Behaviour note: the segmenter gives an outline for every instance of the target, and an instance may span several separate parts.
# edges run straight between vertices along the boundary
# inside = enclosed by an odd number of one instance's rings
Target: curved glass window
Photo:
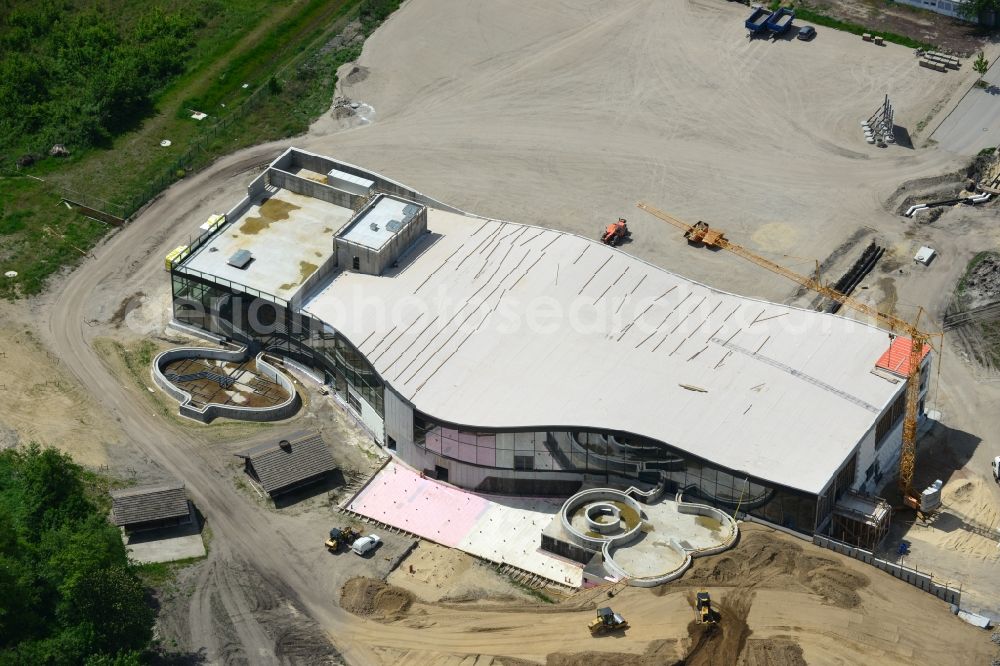
[[[701,501],[732,512],[739,510],[797,531],[812,532],[816,521],[816,496],[771,485],[758,479],[716,466],[654,440],[637,436],[586,430],[560,430],[507,432],[495,430],[472,430],[438,422],[424,414],[414,412],[414,440],[417,446],[442,457],[477,466],[523,472],[562,472],[605,477],[610,484],[637,481],[655,484],[663,473],[667,475],[669,494],[682,490],[689,499]]]

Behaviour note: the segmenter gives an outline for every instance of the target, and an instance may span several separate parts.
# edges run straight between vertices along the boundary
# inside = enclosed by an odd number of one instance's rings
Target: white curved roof
[[[620,430],[652,437],[726,467],[813,493],[819,492],[903,385],[871,373],[890,341],[886,332],[853,320],[724,293],[665,271],[600,243],[557,231],[428,209],[428,236],[403,257],[398,268],[380,277],[344,271],[307,301],[303,309],[340,331],[363,352],[388,384],[419,410],[444,421],[480,427],[568,426]]]

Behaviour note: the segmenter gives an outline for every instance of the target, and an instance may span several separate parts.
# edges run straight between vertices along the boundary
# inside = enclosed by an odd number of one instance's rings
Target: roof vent
[[[245,249],[241,249],[232,255],[228,260],[229,265],[239,269],[245,269],[248,264],[253,260],[253,256],[251,252]]]
[[[379,227],[377,223],[373,222],[370,225],[371,230],[376,232],[379,231]]]
[[[279,447],[283,450],[287,452],[291,452],[291,443],[287,440],[281,440],[279,443]]]
[[[403,226],[403,221],[393,219],[389,221],[386,225],[386,229],[391,232],[398,232]]]

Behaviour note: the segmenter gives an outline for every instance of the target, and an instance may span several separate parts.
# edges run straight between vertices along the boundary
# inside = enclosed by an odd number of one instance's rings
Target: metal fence
[[[891,575],[933,595],[951,604],[961,606],[961,589],[952,587],[947,584],[936,583],[933,579],[933,575],[926,572],[921,572],[915,568],[892,562],[875,557],[873,553],[834,539],[820,535],[813,535],[813,543],[869,564]]]

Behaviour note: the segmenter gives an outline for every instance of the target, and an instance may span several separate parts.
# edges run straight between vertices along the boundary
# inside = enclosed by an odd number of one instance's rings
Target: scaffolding
[[[830,531],[830,537],[869,551],[875,551],[887,533],[891,520],[891,507],[885,500],[879,497],[849,492],[843,495],[834,506]]]

